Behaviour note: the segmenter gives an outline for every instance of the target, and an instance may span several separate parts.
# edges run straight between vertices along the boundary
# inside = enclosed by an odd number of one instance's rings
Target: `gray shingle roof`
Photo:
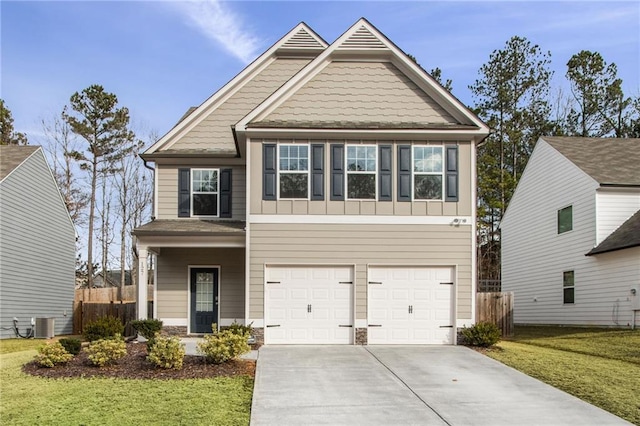
[[[588,256],[633,247],[640,246],[640,210],[630,218],[598,245],[587,254]]]
[[[0,181],[4,179],[8,175],[31,155],[41,147],[35,146],[2,145],[0,148]]]
[[[226,235],[244,235],[246,223],[243,221],[202,220],[194,219],[158,219],[134,229],[133,234],[139,236],[145,236],[156,235],[169,236],[173,235],[178,236],[201,235],[207,236]]]
[[[424,123],[402,122],[374,122],[352,121],[305,121],[295,120],[291,121],[275,120],[265,120],[263,121],[250,123],[247,127],[252,128],[287,128],[310,129],[356,129],[360,130],[373,129],[384,129],[393,130],[397,129],[436,130],[446,129],[451,130],[474,130],[479,128],[473,125],[438,123],[428,124]]]
[[[571,137],[545,137],[541,138],[548,143],[592,178],[602,185],[640,185],[640,139],[636,138],[623,139],[619,138],[593,138]]]

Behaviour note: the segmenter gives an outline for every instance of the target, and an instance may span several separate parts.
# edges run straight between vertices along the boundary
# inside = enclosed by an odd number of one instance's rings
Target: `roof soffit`
[[[413,82],[437,103],[461,123],[476,126],[479,134],[487,135],[489,131],[488,126],[482,121],[424,70],[412,60],[399,48],[365,19],[361,18],[335,41],[322,53],[285,84],[236,124],[236,130],[240,132],[245,131],[249,123],[262,121],[332,62],[349,59],[354,60],[381,60],[391,62]]]
[[[278,58],[279,51],[295,56],[296,50],[295,45],[302,37],[304,45],[299,48],[299,52],[314,57],[327,47],[327,43],[302,21],[286,34],[227,83],[193,111],[185,116],[166,134],[147,150],[143,154],[152,154],[157,151],[171,148],[179,139],[199,124],[219,106],[232,96],[254,77],[259,74]]]

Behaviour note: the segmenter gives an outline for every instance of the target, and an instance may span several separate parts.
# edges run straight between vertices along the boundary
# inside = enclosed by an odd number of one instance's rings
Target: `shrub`
[[[102,339],[92,342],[88,348],[86,349],[89,355],[88,357],[92,364],[101,367],[113,363],[122,358],[127,354],[126,345],[121,336],[118,333],[114,338],[106,339]]]
[[[112,316],[105,316],[90,322],[85,326],[83,336],[90,342],[102,339],[110,339],[117,335],[122,335],[124,331],[124,326],[120,319]]]
[[[146,339],[149,340],[153,339],[157,333],[161,331],[163,323],[159,320],[155,319],[149,319],[145,320],[136,320],[129,322],[136,331],[139,334]]]
[[[238,323],[235,321],[226,329],[228,330],[235,334],[236,334],[248,337],[251,336],[252,332],[252,328],[251,324],[247,325],[243,325]]]
[[[220,364],[250,351],[250,347],[248,344],[249,335],[237,328],[233,330],[227,329],[222,331],[216,332],[216,324],[213,324],[212,328],[215,334],[205,336],[203,342],[198,343],[197,348],[198,352],[204,355],[206,361],[216,364]]]
[[[461,330],[461,333],[467,345],[483,347],[489,347],[498,343],[501,337],[501,331],[495,324],[487,322],[480,322],[468,328],[466,327]]]
[[[35,358],[36,362],[42,367],[52,368],[54,365],[69,362],[73,357],[73,355],[67,352],[60,342],[53,342],[43,345],[38,348],[38,354]]]
[[[76,338],[62,338],[58,341],[64,348],[67,352],[73,355],[77,355],[80,353],[81,349],[81,340]]]
[[[179,338],[175,337],[168,337],[158,336],[154,338],[154,342],[149,351],[147,358],[148,361],[161,368],[170,369],[178,369],[182,368],[185,352],[185,346],[181,343]]]

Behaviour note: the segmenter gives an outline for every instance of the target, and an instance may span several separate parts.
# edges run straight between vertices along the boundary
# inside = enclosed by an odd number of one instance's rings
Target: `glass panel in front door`
[[[210,312],[214,310],[214,274],[210,272],[198,272],[196,275],[196,312]]]

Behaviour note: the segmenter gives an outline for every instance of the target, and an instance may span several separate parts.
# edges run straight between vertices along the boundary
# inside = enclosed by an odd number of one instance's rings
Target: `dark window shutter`
[[[383,145],[379,147],[379,159],[378,174],[379,188],[378,201],[392,201],[392,145]]]
[[[450,202],[458,202],[458,174],[459,170],[458,157],[458,146],[450,146],[445,146],[446,154],[446,169],[445,192],[445,201]]]
[[[190,217],[190,168],[179,168],[178,171],[178,217]]]
[[[277,173],[276,164],[277,159],[276,150],[276,144],[263,144],[263,200],[276,200],[277,194],[276,189],[277,181],[276,177]]]
[[[330,144],[331,154],[331,180],[330,178],[331,189],[330,200],[335,201],[339,201],[344,200],[344,190],[345,186],[344,175],[345,175],[344,170],[345,163],[344,158],[344,144]]]
[[[404,202],[411,201],[411,190],[412,186],[411,177],[411,145],[400,145],[398,148],[398,193],[397,200],[400,202]]]
[[[324,144],[311,144],[311,200],[324,200]]]
[[[220,172],[220,218],[232,218],[232,208],[231,204],[232,200],[232,169],[222,169]]]

